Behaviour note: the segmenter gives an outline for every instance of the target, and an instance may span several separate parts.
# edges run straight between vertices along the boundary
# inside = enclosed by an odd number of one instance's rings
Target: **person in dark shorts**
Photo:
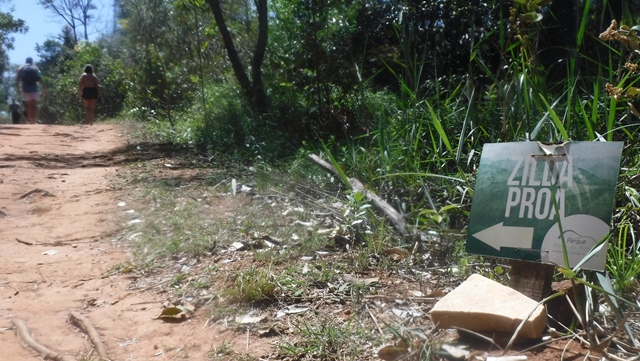
[[[38,108],[38,103],[40,99],[40,87],[44,95],[48,92],[42,75],[38,67],[34,65],[33,58],[28,57],[25,64],[20,67],[16,76],[15,85],[18,92],[22,94],[22,97],[25,101],[27,116],[26,116],[28,124],[36,124],[36,120]]]
[[[92,125],[95,115],[95,110],[98,99],[101,97],[98,79],[94,73],[93,67],[88,63],[84,68],[83,73],[80,79],[78,91],[83,101],[85,111],[86,115],[85,124]]]
[[[18,124],[20,123],[21,113],[21,108],[20,104],[16,102],[15,98],[13,98],[9,108],[11,115],[13,124]]]

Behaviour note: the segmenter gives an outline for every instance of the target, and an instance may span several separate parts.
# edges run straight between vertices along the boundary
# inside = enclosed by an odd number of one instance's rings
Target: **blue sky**
[[[60,34],[63,27],[66,23],[60,17],[45,9],[38,3],[38,0],[16,0],[0,1],[0,10],[7,12],[11,12],[14,17],[24,20],[29,28],[29,31],[25,35],[15,34],[15,41],[14,45],[15,49],[8,52],[10,63],[15,64],[22,64],[28,56],[33,57],[37,63],[38,57],[35,50],[36,44],[41,44],[49,38],[53,38]],[[94,40],[101,34],[108,32],[113,26],[113,17],[112,0],[93,0],[97,8],[91,13],[95,17],[94,24],[89,26],[89,39]],[[79,28],[78,36],[81,38],[83,33]]]

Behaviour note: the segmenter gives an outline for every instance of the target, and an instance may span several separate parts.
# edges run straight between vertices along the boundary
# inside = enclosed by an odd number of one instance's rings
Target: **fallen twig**
[[[397,232],[404,236],[409,234],[404,217],[390,205],[376,194],[365,188],[364,184],[355,178],[349,178],[348,180],[349,184],[354,191],[362,193],[369,201],[371,201],[376,208],[385,214]],[[335,175],[339,176],[338,172],[333,165],[325,161],[315,154],[310,154],[309,158],[321,167]]]
[[[25,323],[21,320],[13,318],[11,321],[16,328],[17,333],[19,338],[30,348],[34,350],[44,357],[45,360],[58,361],[77,361],[72,357],[67,355],[63,355],[55,352],[44,346],[38,343],[30,334]]]
[[[380,334],[384,336],[384,334],[378,323],[377,319],[373,314],[366,303],[365,302],[365,306],[369,314],[377,328],[380,333]]]
[[[108,355],[105,346],[100,339],[99,333],[97,331],[90,322],[90,321],[78,313],[73,311],[69,312],[69,318],[72,324],[84,331],[89,337],[91,341],[94,346],[96,351],[101,359],[108,359]]]
[[[34,245],[34,243],[29,241],[25,241],[18,238],[16,238],[16,241],[23,244],[28,245]]]
[[[130,296],[134,294],[138,294],[140,293],[159,286],[169,282],[174,279],[170,278],[169,278],[165,280],[152,285],[147,287],[130,292],[121,297],[113,302],[112,304],[115,304]]]
[[[503,348],[491,338],[484,335],[478,332],[473,331],[468,329],[453,326],[452,328],[455,329],[459,332],[461,331],[470,335],[477,337],[490,343],[501,350],[503,350]]]
[[[95,235],[71,238],[60,240],[54,240],[47,245],[58,246],[63,246],[70,243],[90,243],[95,242],[94,239],[99,238],[109,237],[120,232],[124,230],[124,228],[119,228],[112,231],[103,234],[99,234]],[[85,242],[79,242],[83,240]]]
[[[423,302],[431,302],[438,301],[438,300],[443,297],[420,297],[400,296],[378,295],[367,295],[363,297],[366,299],[384,299],[397,300],[395,299],[402,300],[416,301]]]
[[[43,189],[39,188],[35,188],[23,194],[19,197],[19,199],[23,199],[35,193],[40,193],[44,196],[53,196],[53,194]]]
[[[538,343],[526,348],[519,351],[521,353],[523,353],[534,350],[537,348],[545,346],[556,350],[560,350],[561,352],[561,349],[550,344],[560,340],[575,338],[575,334],[570,334],[568,335],[564,335],[559,337],[551,338],[547,340]]]

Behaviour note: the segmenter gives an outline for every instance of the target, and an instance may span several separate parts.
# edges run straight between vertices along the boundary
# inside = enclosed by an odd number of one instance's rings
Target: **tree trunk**
[[[267,110],[267,101],[262,80],[261,71],[268,42],[268,17],[267,0],[256,0],[256,4],[258,13],[258,29],[259,29],[255,52],[252,61],[252,73],[254,92],[254,98],[255,104],[260,113],[265,113]]]
[[[71,27],[73,31],[74,43],[76,44],[78,43],[77,30],[75,24],[71,26]]]
[[[224,45],[236,77],[239,81],[240,85],[246,96],[252,99],[252,89],[251,82],[246,73],[243,65],[240,59],[223,16],[223,15],[219,0],[207,0],[208,3],[213,13],[219,31],[223,39]]]
[[[206,0],[212,11],[219,31],[223,39],[224,44],[235,75],[239,83],[253,110],[263,115],[267,110],[267,100],[262,81],[261,70],[268,41],[268,27],[267,0],[256,0],[256,4],[258,12],[259,28],[258,38],[252,61],[252,79],[250,79],[239,56],[228,28],[225,21],[221,7],[220,0]]]

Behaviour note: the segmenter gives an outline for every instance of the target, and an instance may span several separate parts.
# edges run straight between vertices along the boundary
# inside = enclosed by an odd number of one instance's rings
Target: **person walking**
[[[21,105],[21,111],[24,118],[27,119],[27,111],[26,102],[23,98]]]
[[[21,107],[19,103],[17,103],[15,97],[14,99],[13,97],[12,102],[9,106],[9,110],[11,114],[13,124],[18,124],[20,123],[21,113]]]
[[[42,88],[43,93],[46,94],[47,90],[41,73],[37,66],[33,65],[33,59],[28,57],[25,64],[18,69],[15,85],[19,93],[22,93],[22,97],[24,98],[27,112],[27,123],[31,124],[35,124],[38,110],[38,102],[40,99],[40,93],[38,85],[39,83]]]
[[[92,125],[95,117],[95,110],[98,99],[101,97],[99,83],[98,79],[94,73],[92,65],[88,64],[83,69],[84,72],[80,79],[78,91],[82,99],[86,115],[85,124]]]

